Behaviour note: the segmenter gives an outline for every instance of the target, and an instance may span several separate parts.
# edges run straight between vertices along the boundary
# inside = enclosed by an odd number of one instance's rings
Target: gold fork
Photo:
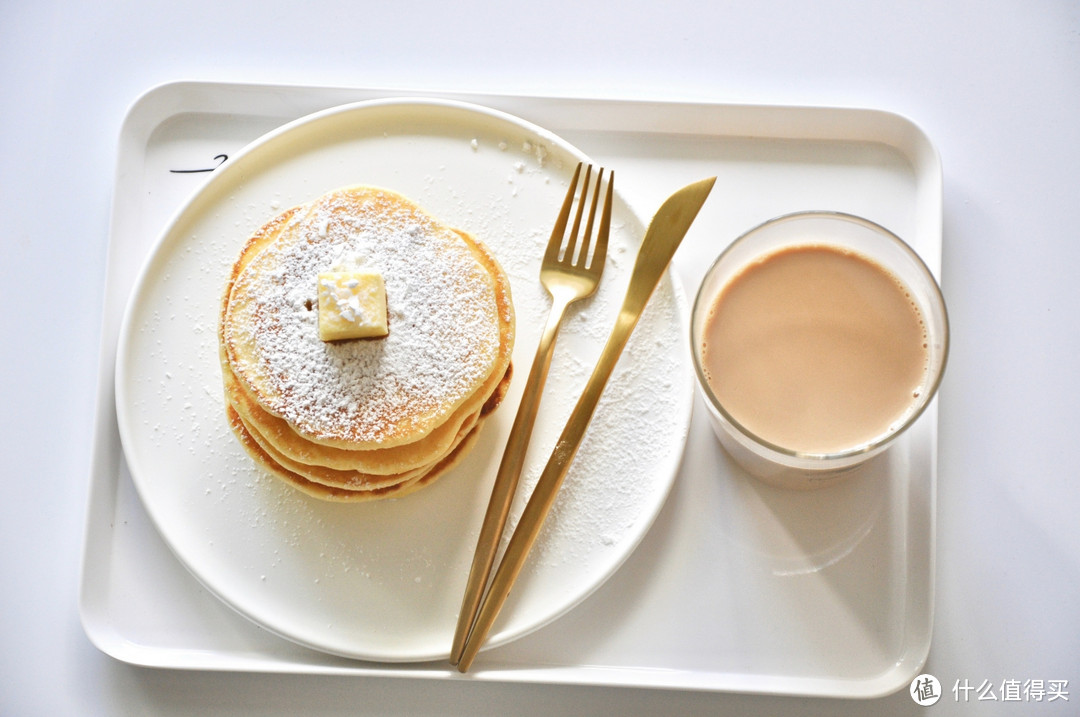
[[[623,303],[611,333],[583,390],[531,494],[478,611],[471,633],[457,664],[459,672],[467,671],[499,614],[537,538],[578,449],[607,382],[640,316],[674,253],[710,192],[715,181],[713,177],[684,187],[666,200],[651,221],[640,246]]]
[[[603,167],[598,171],[590,203],[589,195],[592,166],[580,162],[576,168],[543,258],[540,274],[541,282],[552,297],[552,305],[502,458],[483,523],[469,576],[452,646],[450,662],[455,665],[459,663],[474,622],[491,571],[526,454],[559,328],[566,310],[570,304],[593,294],[598,286],[605,265],[611,218],[613,173],[608,174],[605,199],[594,242],[593,231],[604,172]],[[584,174],[573,224],[568,236],[566,230],[583,166]],[[587,222],[578,243],[583,216]],[[589,204],[588,216],[584,215],[585,205]]]

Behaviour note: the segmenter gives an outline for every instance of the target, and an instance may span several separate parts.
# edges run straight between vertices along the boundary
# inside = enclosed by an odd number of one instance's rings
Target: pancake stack
[[[444,225],[407,198],[386,190],[359,186],[342,188],[278,215],[250,237],[234,266],[223,300],[219,336],[228,421],[246,451],[268,471],[311,496],[332,501],[364,501],[405,495],[435,480],[458,462],[471,448],[482,422],[503,400],[510,378],[515,323],[508,279],[491,253],[473,236]],[[378,285],[385,288],[385,334],[346,340],[323,340],[319,325],[354,318],[351,309],[332,315],[319,302],[320,274],[360,271],[382,277]]]

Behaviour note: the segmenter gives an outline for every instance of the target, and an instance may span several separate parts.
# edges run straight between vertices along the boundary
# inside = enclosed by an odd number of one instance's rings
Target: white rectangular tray
[[[918,674],[930,646],[933,607],[937,433],[936,405],[860,478],[824,492],[790,493],[768,488],[739,473],[721,452],[698,405],[677,484],[650,534],[615,576],[571,613],[532,635],[483,654],[471,674],[462,677],[445,663],[383,664],[351,661],[304,649],[259,629],[208,594],[173,557],[142,510],[126,467],[116,428],[112,374],[122,309],[142,260],[170,217],[220,162],[264,133],[303,115],[335,105],[377,97],[437,94],[391,90],[173,82],[153,89],[132,105],[120,132],[107,265],[94,448],[80,599],[83,626],[95,646],[123,662],[167,668],[420,677],[548,683],[574,683],[802,695],[873,697],[896,691]],[[563,136],[593,159],[617,170],[623,195],[646,219],[671,191],[691,181],[716,174],[718,184],[674,262],[689,295],[716,254],[737,235],[767,218],[799,209],[833,209],[866,216],[906,238],[939,278],[942,231],[942,168],[932,144],[912,122],[888,112],[861,109],[727,105],[438,93],[515,114]]]

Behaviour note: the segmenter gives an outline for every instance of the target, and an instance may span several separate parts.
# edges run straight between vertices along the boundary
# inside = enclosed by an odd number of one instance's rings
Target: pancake
[[[244,257],[229,291],[223,324],[224,349],[235,377],[265,410],[286,420],[306,440],[343,448],[383,448],[416,441],[432,431],[469,398],[508,360],[514,326],[507,279],[490,254],[463,234],[445,226],[400,195],[362,186],[328,193],[264,234],[274,236],[249,258]],[[390,331],[386,338],[329,343],[319,340],[315,307],[317,274],[351,254],[382,273],[386,286]]]
[[[283,467],[264,451],[258,443],[254,441],[232,408],[227,406],[227,417],[231,427],[246,451],[264,470],[311,497],[334,502],[367,502],[381,499],[402,497],[430,484],[457,465],[472,448],[478,436],[479,426],[474,427],[454,451],[425,474],[397,484],[369,490],[359,490],[328,486],[311,481]]]
[[[515,321],[508,280],[495,258],[477,238],[444,225],[408,199],[383,189],[355,186],[331,192],[306,205],[288,209],[263,226],[248,240],[235,264],[223,297],[219,338],[228,421],[245,449],[261,466],[310,495],[329,500],[370,500],[407,493],[433,481],[466,453],[485,417],[498,406],[509,387]],[[385,337],[330,342],[319,339],[318,274],[348,261],[379,273],[385,282],[389,332]]]
[[[459,429],[464,423],[478,414],[478,410],[467,413],[465,405],[425,437],[413,443],[398,445],[383,449],[347,449],[311,442],[296,432],[286,421],[263,410],[232,374],[228,366],[223,365],[223,376],[228,400],[247,425],[274,445],[281,454],[295,461],[314,466],[322,466],[331,469],[388,475],[402,472],[410,467],[430,463],[440,458],[451,450]]]
[[[330,468],[380,474],[400,473],[410,467],[433,462],[449,451],[458,429],[468,416],[475,414],[496,391],[505,378],[503,374],[493,372],[479,389],[442,423],[421,439],[410,443],[375,449],[346,449],[314,442],[294,430],[287,421],[262,409],[253,395],[242,386],[233,374],[228,361],[222,361],[222,368],[227,394],[231,403],[247,424],[274,444],[283,454],[296,461]],[[505,322],[496,365],[504,374],[509,367],[512,324]],[[508,283],[502,278],[495,285],[499,307],[511,306]],[[497,268],[497,264],[474,239],[459,231],[460,236],[476,250],[487,266]]]
[[[245,419],[236,409],[236,405],[229,404],[230,415],[235,414],[235,419],[241,423],[248,438],[258,444],[262,451],[283,468],[302,477],[308,481],[334,488],[353,490],[369,490],[391,486],[424,475],[449,455],[457,450],[464,439],[498,404],[505,392],[511,376],[508,371],[497,390],[482,409],[467,417],[464,422],[456,425],[456,432],[447,449],[429,463],[415,466],[399,473],[379,474],[366,473],[360,470],[336,469],[297,460],[281,452],[273,440],[262,435],[258,428]]]

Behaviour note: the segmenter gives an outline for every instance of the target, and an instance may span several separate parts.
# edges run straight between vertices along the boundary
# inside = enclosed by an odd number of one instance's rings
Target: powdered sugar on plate
[[[255,622],[301,644],[332,653],[388,661],[439,659],[447,654],[484,509],[551,300],[538,280],[541,257],[577,157],[554,138],[519,124],[470,111],[404,104],[387,107],[368,125],[366,108],[300,127],[249,160],[234,156],[229,172],[214,177],[191,213],[169,228],[138,285],[118,354],[118,418],[135,486],[166,543],[210,591]],[[504,403],[483,425],[476,447],[457,468],[414,495],[371,504],[341,505],[314,500],[259,471],[233,438],[225,422],[216,333],[222,291],[243,240],[283,208],[301,205],[332,189],[356,183],[387,187],[417,202],[447,225],[466,230],[485,243],[509,276],[517,321],[513,381]],[[490,645],[514,640],[566,611],[610,576],[644,536],[676,476],[694,396],[681,291],[669,274],[661,282],[617,364],[529,562],[491,635]],[[509,527],[514,524],[558,437],[615,321],[644,227],[617,194],[608,263],[597,294],[572,306],[560,334]],[[316,234],[335,231],[330,224],[312,223]]]

